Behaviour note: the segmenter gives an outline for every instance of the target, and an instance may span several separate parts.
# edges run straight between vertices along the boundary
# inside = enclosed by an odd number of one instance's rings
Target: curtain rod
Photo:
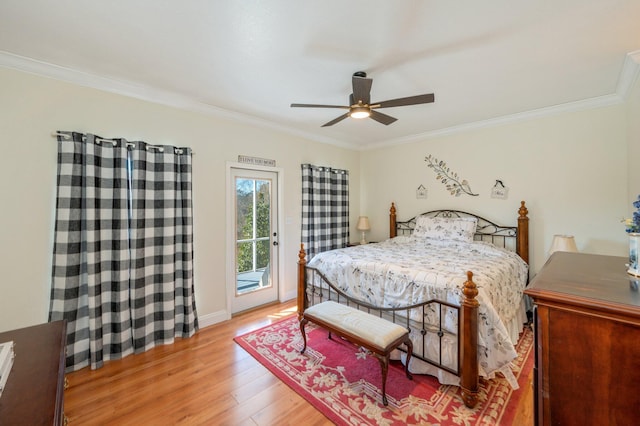
[[[116,139],[108,139],[96,137],[95,139],[97,143],[107,142],[112,143],[115,147],[119,141]],[[57,132],[52,132],[51,136],[55,137],[59,136],[68,141],[71,137],[67,134],[63,133]],[[145,149],[147,150],[152,149],[156,149],[161,152],[164,152],[164,146],[159,146],[147,144]],[[179,154],[183,154],[183,148],[174,147],[175,152]],[[132,142],[127,142],[127,147],[134,147],[137,145]],[[195,154],[192,150],[191,153],[193,155]],[[86,138],[83,134],[83,140]]]

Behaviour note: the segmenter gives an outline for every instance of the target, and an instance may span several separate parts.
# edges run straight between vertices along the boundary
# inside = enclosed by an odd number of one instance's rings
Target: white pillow
[[[416,225],[412,235],[417,238],[425,238],[442,241],[451,241],[472,242],[476,230],[477,222],[477,218],[472,218],[468,217],[462,218],[451,218],[433,217],[419,216],[416,220]]]

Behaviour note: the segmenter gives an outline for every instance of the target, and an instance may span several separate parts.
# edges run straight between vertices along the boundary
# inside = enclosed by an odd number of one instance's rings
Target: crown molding
[[[640,49],[626,55],[619,77],[615,93],[613,94],[547,107],[470,123],[463,124],[405,137],[370,145],[365,149],[369,150],[408,143],[480,129],[543,117],[615,105],[622,103],[627,100],[634,86],[640,77]]]
[[[640,72],[640,50],[631,52],[626,55],[618,81],[616,92],[623,100],[628,99],[632,89],[639,78]]]
[[[494,118],[475,122],[467,123],[450,127],[413,135],[406,137],[394,139],[377,144],[370,145],[367,149],[373,149],[415,142],[428,139],[456,134],[464,132],[514,123],[538,118],[591,109],[610,106],[619,104],[623,102],[622,97],[617,94],[612,94],[584,100],[557,105]]]
[[[371,144],[365,147],[274,123],[269,121],[204,103],[176,93],[129,82],[99,76],[17,55],[4,51],[0,51],[0,66],[55,79],[78,85],[168,106],[264,128],[267,128],[313,141],[332,145],[351,150],[364,151],[408,143],[527,120],[548,116],[614,105],[625,101],[640,76],[640,49],[626,55],[616,88],[616,93],[589,99],[557,105],[450,127]]]
[[[622,103],[627,100],[634,86],[640,77],[640,49],[627,54],[624,61],[618,80],[615,93],[598,97],[528,111],[476,122],[468,123],[387,141],[370,145],[366,149],[373,149],[409,143],[463,132],[513,123],[526,120],[591,109],[610,106]]]
[[[189,97],[172,92],[125,81],[100,76],[21,56],[4,51],[0,51],[0,66],[85,87],[91,88],[154,103],[224,119],[274,130],[322,143],[329,144],[349,149],[357,149],[354,145],[285,126],[252,116],[228,110],[195,100]]]

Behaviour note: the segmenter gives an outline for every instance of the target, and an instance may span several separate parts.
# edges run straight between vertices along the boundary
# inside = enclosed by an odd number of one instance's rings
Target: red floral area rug
[[[511,425],[520,400],[526,386],[530,386],[528,378],[533,366],[532,342],[533,338],[531,330],[526,327],[517,346],[518,356],[513,363],[513,370],[521,388],[514,390],[502,376],[491,380],[481,380],[479,403],[473,410],[465,407],[458,386],[440,385],[433,376],[413,374],[413,380],[408,380],[399,361],[392,361],[388,371],[387,388],[388,407],[383,406],[381,392],[381,373],[379,360],[365,351],[334,335],[330,340],[326,331],[310,323],[306,326],[308,346],[304,354],[300,354],[303,344],[296,315],[233,339],[274,374],[307,400],[332,421],[339,425],[405,425],[409,424],[432,425]]]

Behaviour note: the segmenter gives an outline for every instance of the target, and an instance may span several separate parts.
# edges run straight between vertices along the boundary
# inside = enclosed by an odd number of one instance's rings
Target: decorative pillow
[[[419,216],[416,220],[416,225],[412,235],[418,238],[425,238],[443,241],[449,241],[472,242],[476,230],[477,222],[477,218],[447,218]]]

